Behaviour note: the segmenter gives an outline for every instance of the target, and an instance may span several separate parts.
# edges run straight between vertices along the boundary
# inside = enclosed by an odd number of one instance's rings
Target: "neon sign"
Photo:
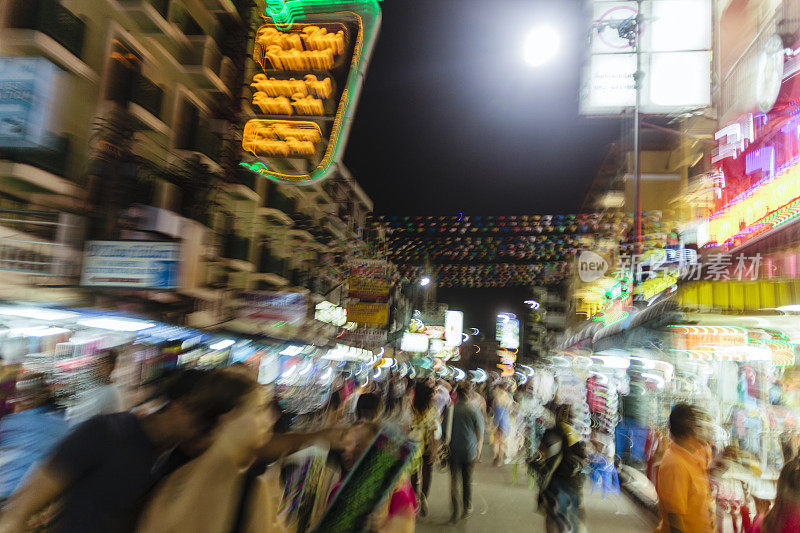
[[[682,350],[695,351],[707,351],[716,346],[739,346],[748,344],[748,333],[746,329],[734,326],[704,326],[676,325],[674,326],[668,326],[673,333],[673,339],[674,345]]]
[[[784,169],[772,180],[765,183],[760,182],[735,198],[719,211],[707,219],[709,240],[721,245],[747,232],[742,230],[755,229],[754,225],[765,222],[768,216],[800,198],[800,162],[795,161],[792,165]],[[781,223],[774,219],[770,224],[775,225]]]
[[[366,68],[380,26],[380,10],[377,0],[267,0],[263,23],[256,31],[252,56],[258,67],[251,84],[253,114],[243,128],[242,147],[249,155],[241,165],[274,181],[307,184],[325,180],[334,170],[337,162],[341,159]],[[276,126],[282,128],[283,133],[275,133]]]
[[[245,126],[242,145],[244,150],[251,153],[255,156],[278,157],[312,157],[316,151],[316,147],[322,142],[322,135],[318,125],[312,122],[298,122],[263,120],[249,120]]]

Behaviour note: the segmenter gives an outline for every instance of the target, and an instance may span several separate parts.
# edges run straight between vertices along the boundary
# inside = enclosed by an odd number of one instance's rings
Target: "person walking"
[[[547,533],[577,533],[583,529],[583,517],[582,494],[585,477],[582,472],[587,456],[585,445],[580,436],[571,425],[572,418],[570,405],[563,405],[559,408],[555,426],[545,431],[540,444],[540,452],[541,462],[538,466],[539,474],[539,506],[545,512]]]
[[[685,403],[678,403],[673,408],[669,417],[669,426],[671,440],[657,471],[656,487],[659,503],[660,522],[656,533],[711,533],[715,531],[715,506],[709,482],[709,469],[711,465],[711,453],[710,448],[702,436],[701,427],[703,416],[700,410],[693,406]]]
[[[510,410],[514,401],[508,391],[508,382],[502,382],[493,393],[493,400],[492,404],[493,412],[494,437],[493,440],[494,462],[495,466],[501,466],[505,459],[506,438],[510,430]]]
[[[118,354],[115,350],[110,350],[96,357],[95,368],[96,384],[79,395],[76,405],[68,410],[67,417],[74,426],[96,415],[116,413],[125,410],[125,404],[121,388],[111,379],[117,364]]]
[[[468,518],[472,511],[472,490],[471,486],[472,474],[476,460],[481,455],[484,435],[484,425],[483,418],[476,408],[469,402],[470,392],[467,387],[458,387],[456,391],[457,401],[453,408],[449,450],[450,485],[452,510],[451,521],[455,522],[458,518],[458,486],[461,485],[462,501],[462,507],[461,518]]]
[[[224,400],[208,394],[210,384],[226,379],[216,372],[180,371],[169,377],[145,410],[135,414],[127,412],[96,416],[76,427],[55,449],[53,453],[9,499],[0,518],[0,533],[17,533],[25,530],[30,519],[56,501],[62,502],[49,531],[53,533],[80,532],[84,533],[133,532],[145,497],[156,483],[187,458],[186,452],[203,449],[202,441],[209,437],[226,407]],[[187,445],[193,442],[197,445],[186,446],[184,454],[174,454],[178,445]]]
[[[0,420],[0,497],[0,502],[8,498],[25,478],[34,465],[45,458],[67,433],[69,429],[63,410],[58,408],[53,398],[45,375],[40,373],[32,373],[23,376],[16,384],[15,401],[15,412]]]
[[[760,516],[748,533],[792,533],[800,531],[800,458],[796,457],[786,463],[781,470],[777,487],[777,493],[774,505],[764,516]]]
[[[243,490],[250,466],[256,461],[259,451],[269,440],[277,414],[268,404],[269,397],[254,378],[237,369],[229,368],[216,371],[216,380],[205,383],[205,394],[216,399],[219,404],[219,425],[213,433],[208,435],[208,445],[203,453],[173,472],[156,487],[139,520],[136,533],[177,533],[187,531],[214,533],[226,533],[244,531],[269,531],[277,533],[286,530],[278,515],[280,492],[276,484],[276,471],[267,472],[250,480],[251,485]]]
[[[429,492],[432,476],[432,467],[437,454],[437,443],[435,435],[437,430],[440,426],[438,410],[433,402],[434,389],[424,382],[418,382],[415,387],[411,408],[411,428],[410,435],[411,439],[417,442],[421,451],[420,455],[412,466],[412,483],[419,501],[420,515],[425,516],[428,510],[427,501],[427,496]]]

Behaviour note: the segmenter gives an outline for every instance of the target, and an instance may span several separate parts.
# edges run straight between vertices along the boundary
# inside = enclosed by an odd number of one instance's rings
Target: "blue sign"
[[[81,281],[82,286],[95,287],[139,289],[176,289],[179,284],[178,277],[180,253],[180,242],[139,241],[89,241],[86,245]]]
[[[58,69],[55,65],[42,57],[34,56],[9,57],[0,57],[0,148],[35,148],[43,145],[46,132],[45,127],[49,116],[52,112],[51,102]]]

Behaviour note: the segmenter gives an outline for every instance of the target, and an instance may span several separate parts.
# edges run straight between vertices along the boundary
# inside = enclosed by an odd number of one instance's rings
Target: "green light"
[[[350,11],[359,12],[363,10],[373,13],[373,17],[381,12],[377,0],[267,0],[264,16],[271,18],[279,28],[286,29],[298,18],[321,13],[327,13],[339,11]]]

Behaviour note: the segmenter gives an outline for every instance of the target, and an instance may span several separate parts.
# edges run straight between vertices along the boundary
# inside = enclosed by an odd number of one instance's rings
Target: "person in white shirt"
[[[77,404],[69,410],[69,417],[70,423],[75,424],[79,423],[97,415],[115,413],[125,410],[125,405],[122,393],[118,385],[113,382],[111,378],[116,366],[118,355],[114,349],[109,351],[97,357],[96,364],[97,385],[82,393]]]

